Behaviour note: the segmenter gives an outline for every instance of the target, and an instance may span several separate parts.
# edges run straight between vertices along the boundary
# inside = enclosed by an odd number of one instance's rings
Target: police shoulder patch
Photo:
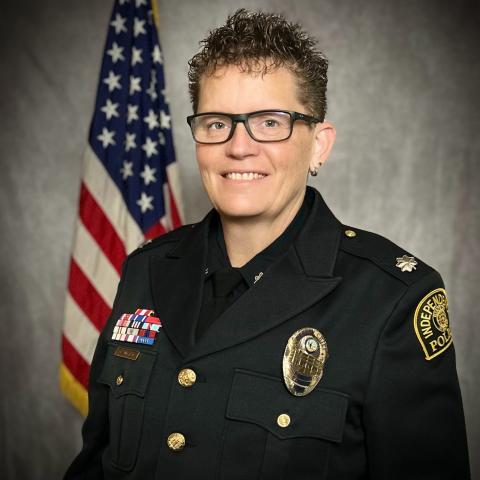
[[[448,309],[448,302],[446,292],[442,287],[429,292],[425,297],[423,297],[416,308],[413,320],[415,332],[425,355],[426,360],[430,360],[436,357],[445,351],[452,343],[452,335],[449,322]]]

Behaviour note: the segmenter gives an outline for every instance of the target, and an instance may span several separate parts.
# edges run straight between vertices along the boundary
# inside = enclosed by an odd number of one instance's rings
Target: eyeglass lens
[[[247,120],[249,132],[253,136],[255,140],[266,141],[276,141],[288,138],[291,132],[291,118],[289,114],[285,112],[262,112],[249,115]],[[233,127],[233,120],[228,116],[212,114],[213,115],[201,115],[195,118],[192,124],[192,129],[196,140],[200,142],[211,143],[222,142],[228,138]]]

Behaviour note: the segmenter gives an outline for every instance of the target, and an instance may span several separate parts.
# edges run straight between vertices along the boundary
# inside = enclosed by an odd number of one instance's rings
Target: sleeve
[[[408,480],[447,479],[465,480],[470,478],[464,415],[455,362],[455,355],[448,316],[448,302],[441,277],[437,272],[433,271],[411,285],[396,306],[385,326],[378,342],[373,362],[365,404],[364,419],[370,479]]]
[[[89,377],[88,399],[89,411],[82,428],[83,447],[68,469],[63,480],[103,480],[102,454],[109,441],[108,409],[109,395],[108,387],[97,381],[102,371],[106,354],[112,318],[116,318],[117,305],[124,287],[128,259],[123,266],[122,276],[117,289],[116,297],[113,304],[112,313],[99,337],[91,365]]]

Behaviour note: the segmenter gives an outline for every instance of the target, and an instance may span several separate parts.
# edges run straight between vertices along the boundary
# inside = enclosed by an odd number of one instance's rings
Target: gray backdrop
[[[239,5],[283,12],[314,34],[330,59],[329,117],[338,128],[338,140],[331,158],[315,182],[338,217],[346,223],[384,234],[442,272],[449,294],[460,381],[462,386],[474,478],[480,478],[480,413],[478,408],[480,364],[479,303],[479,172],[480,129],[479,114],[479,6],[468,1],[348,1],[344,0],[264,1],[160,1],[161,33],[177,151],[183,181],[186,221],[199,220],[210,207],[197,177],[193,146],[184,119],[190,112],[187,93],[186,64],[208,29],[219,24]],[[0,345],[1,390],[0,477],[11,479],[58,479],[80,446],[81,417],[59,393],[57,378],[64,298],[81,171],[81,161],[93,108],[100,63],[112,2],[96,0],[0,1],[0,155],[1,261],[0,312],[3,323]]]

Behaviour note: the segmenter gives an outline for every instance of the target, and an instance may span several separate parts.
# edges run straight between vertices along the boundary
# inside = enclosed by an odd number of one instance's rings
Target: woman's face
[[[309,167],[316,166],[315,157],[319,150],[317,130],[321,130],[322,126],[313,127],[301,121],[296,121],[290,139],[273,143],[258,143],[250,137],[243,124],[239,123],[232,138],[226,143],[209,145],[197,144],[196,150],[199,167],[203,183],[213,205],[223,217],[248,218],[272,221],[279,216],[297,208],[303,199]],[[293,110],[302,113],[308,113],[305,108],[297,99],[297,87],[295,77],[288,69],[281,67],[263,75],[243,72],[237,66],[227,66],[202,79],[199,100],[198,112],[247,113],[260,110],[271,109]]]

